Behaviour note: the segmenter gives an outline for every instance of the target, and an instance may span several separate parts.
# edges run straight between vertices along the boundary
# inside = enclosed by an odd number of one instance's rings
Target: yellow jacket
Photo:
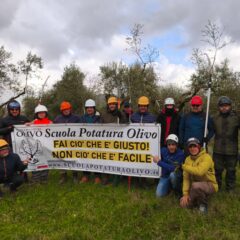
[[[182,165],[183,173],[183,195],[189,195],[190,185],[191,187],[192,182],[198,182],[202,181],[207,182],[211,182],[216,192],[218,191],[218,185],[216,180],[214,167],[214,163],[210,155],[205,152],[207,151],[203,150],[194,158],[190,156],[187,157],[184,164]]]

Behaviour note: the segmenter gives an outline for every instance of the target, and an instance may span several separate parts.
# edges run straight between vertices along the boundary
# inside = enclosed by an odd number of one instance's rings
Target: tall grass
[[[202,215],[196,210],[181,209],[178,204],[178,200],[173,194],[161,199],[155,198],[155,186],[149,189],[143,189],[132,186],[129,192],[125,180],[117,187],[107,186],[107,187],[96,185],[92,183],[74,185],[70,179],[65,185],[58,185],[59,175],[58,171],[52,171],[47,185],[23,185],[16,194],[12,195],[7,193],[0,202],[0,239],[40,239],[44,240],[53,239],[135,239],[219,239],[240,239],[240,197],[239,180],[236,191],[230,194],[223,191],[212,197],[209,207],[209,211],[207,215]]]

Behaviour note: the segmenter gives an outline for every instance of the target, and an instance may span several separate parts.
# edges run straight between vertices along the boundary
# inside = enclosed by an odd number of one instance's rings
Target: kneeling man
[[[207,213],[207,209],[208,197],[212,194],[218,191],[218,185],[215,176],[214,164],[212,159],[210,155],[206,153],[206,151],[201,149],[200,141],[196,138],[189,138],[187,142],[188,151],[190,155],[186,158],[185,162],[182,166],[183,172],[183,196],[180,200],[180,207],[198,207],[200,212]]]

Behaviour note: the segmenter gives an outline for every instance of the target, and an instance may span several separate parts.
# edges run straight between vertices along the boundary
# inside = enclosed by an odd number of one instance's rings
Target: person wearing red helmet
[[[181,119],[179,129],[179,135],[180,143],[183,147],[186,146],[186,143],[188,139],[194,137],[198,139],[199,139],[201,145],[205,142],[207,143],[213,136],[214,134],[213,121],[211,117],[208,117],[208,133],[205,139],[204,138],[204,132],[205,126],[206,114],[203,110],[203,102],[202,97],[196,95],[191,98],[190,105],[191,111],[183,116]]]

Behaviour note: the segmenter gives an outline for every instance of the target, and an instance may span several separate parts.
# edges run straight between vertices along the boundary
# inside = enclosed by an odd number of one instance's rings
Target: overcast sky
[[[100,66],[105,63],[113,61],[122,61],[129,64],[134,61],[135,57],[125,50],[127,46],[125,40],[135,23],[144,24],[144,41],[159,49],[160,57],[156,62],[157,69],[162,79],[166,82],[176,83],[180,85],[188,79],[194,68],[191,63],[190,58],[192,49],[196,47],[202,47],[201,32],[208,20],[218,23],[224,30],[225,35],[234,42],[219,53],[218,62],[228,56],[232,69],[240,71],[240,29],[238,25],[240,21],[240,1],[236,0],[164,0],[67,0],[1,0],[0,15],[0,45],[4,45],[7,50],[11,51],[16,59],[23,59],[29,50],[42,57],[44,64],[43,79],[50,74],[49,86],[61,77],[64,67],[74,61],[90,78],[97,74]]]

